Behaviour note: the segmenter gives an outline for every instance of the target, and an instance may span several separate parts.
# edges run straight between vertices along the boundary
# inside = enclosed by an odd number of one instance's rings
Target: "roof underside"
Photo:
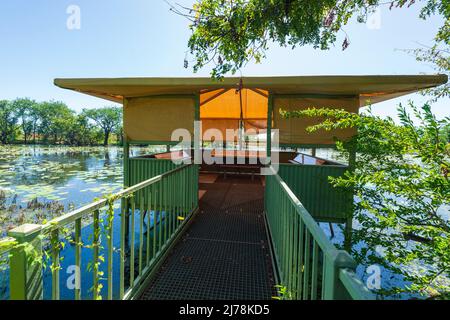
[[[315,95],[336,96],[360,96],[360,106],[365,106],[368,100],[373,104],[446,83],[449,78],[445,75],[370,75],[366,76],[308,76],[286,77],[246,77],[242,78],[244,88],[265,90],[273,94]],[[140,97],[164,95],[189,95],[201,93],[205,91],[238,87],[241,78],[226,78],[221,81],[217,81],[209,78],[93,78],[91,79],[55,79],[54,83],[59,87],[72,90],[116,102],[122,103],[124,98]]]

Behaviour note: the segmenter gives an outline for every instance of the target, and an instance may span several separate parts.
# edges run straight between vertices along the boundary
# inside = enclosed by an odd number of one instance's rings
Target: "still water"
[[[41,223],[70,210],[89,203],[98,198],[115,192],[121,189],[123,185],[122,147],[53,147],[31,146],[0,146],[0,237],[5,235],[7,230],[24,223]],[[133,148],[130,153],[134,156],[161,151],[162,147],[154,147],[150,148]]]

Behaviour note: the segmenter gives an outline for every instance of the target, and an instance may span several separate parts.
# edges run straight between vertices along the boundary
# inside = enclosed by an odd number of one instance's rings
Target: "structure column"
[[[11,250],[10,265],[10,300],[43,300],[43,278],[42,255],[42,242],[40,237],[42,225],[26,224],[8,231],[8,235],[16,240],[18,244]]]
[[[267,125],[267,132],[266,151],[266,155],[269,160],[269,165],[270,163],[272,143],[271,139],[272,133],[271,128],[272,130],[272,123],[273,103],[273,95],[269,92],[268,105]]]
[[[344,248],[349,252],[351,251],[352,243],[352,229],[353,219],[354,207],[353,203],[354,199],[354,191],[350,190],[348,195],[349,207],[347,220],[345,224],[344,239]],[[349,149],[349,156],[348,171],[355,171],[356,161],[356,146],[352,145]]]

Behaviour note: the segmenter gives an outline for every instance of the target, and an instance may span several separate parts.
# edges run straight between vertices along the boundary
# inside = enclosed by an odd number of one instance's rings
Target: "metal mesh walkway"
[[[180,242],[174,247],[140,299],[250,299],[254,300],[269,299],[274,295],[273,273],[263,217],[263,201],[264,189],[259,178],[254,181],[247,177],[229,177],[225,179],[209,177],[200,181],[200,190],[204,191],[200,204],[200,210]]]

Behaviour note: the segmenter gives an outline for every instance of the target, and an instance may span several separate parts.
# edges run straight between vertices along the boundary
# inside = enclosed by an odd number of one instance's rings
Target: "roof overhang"
[[[444,84],[448,81],[447,75],[383,75],[317,76],[261,77],[243,77],[242,81],[244,88],[265,90],[276,95],[312,95],[335,96],[359,96],[361,108],[369,102],[373,104]],[[206,90],[212,90],[232,88],[237,88],[242,78],[225,78],[221,81],[205,77],[200,78],[102,78],[80,79],[55,79],[54,83],[59,87],[72,90],[119,103],[122,103],[124,98],[142,97],[164,95],[187,95],[198,94]]]

